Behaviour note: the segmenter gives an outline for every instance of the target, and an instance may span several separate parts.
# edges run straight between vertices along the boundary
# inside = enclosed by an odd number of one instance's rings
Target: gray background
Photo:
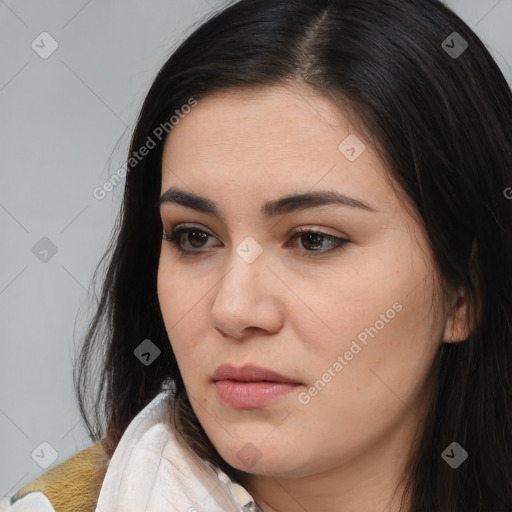
[[[46,471],[45,464],[53,466],[90,445],[75,402],[72,379],[72,361],[93,311],[88,295],[92,274],[107,246],[121,199],[122,183],[100,200],[93,197],[93,190],[104,183],[124,162],[131,128],[152,79],[173,48],[196,27],[207,14],[224,6],[224,0],[101,0],[44,1],[0,0],[1,63],[0,68],[0,237],[0,320],[1,338],[0,379],[0,500]],[[472,27],[485,43],[512,85],[512,37],[509,26],[512,19],[512,0],[455,0],[446,2]],[[40,53],[49,52],[52,41],[40,33],[48,32],[59,46],[48,58],[42,58],[31,46],[34,40]],[[46,248],[43,236],[49,239],[58,252],[33,254]]]

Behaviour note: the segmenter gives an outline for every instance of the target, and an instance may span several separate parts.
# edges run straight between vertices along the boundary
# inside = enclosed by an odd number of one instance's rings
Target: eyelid
[[[305,227],[301,226],[293,229],[289,234],[295,234],[299,232],[306,232],[304,233],[313,232],[317,232],[323,234],[327,236],[344,239],[348,239],[349,237],[343,233],[338,232],[335,234],[325,230],[331,229],[322,226],[316,225],[309,225]]]
[[[309,258],[319,259],[323,256],[342,250],[350,241],[347,237],[334,235],[326,232],[324,228],[306,227],[302,226],[293,230],[288,236],[287,246],[303,234],[320,235],[331,242],[331,248],[320,250],[301,250],[302,257]],[[203,233],[208,237],[218,238],[201,226],[184,223],[179,223],[172,226],[170,230],[164,230],[163,238],[172,245],[181,257],[194,257],[203,255],[209,252],[217,246],[208,247],[195,249],[184,249],[179,241],[182,235],[187,234],[195,230]]]
[[[325,231],[326,227],[315,225],[311,225],[306,227],[302,226],[293,229],[286,235],[289,237],[301,232],[308,233],[314,232],[315,233],[319,233],[329,237],[349,240],[349,237],[343,233],[337,233],[335,234]],[[201,225],[192,223],[177,223],[172,225],[167,230],[164,223],[164,231],[168,234],[175,230],[196,229],[205,232],[211,237],[218,238],[216,234],[209,229]]]
[[[288,232],[286,236],[291,236],[299,232],[317,232],[329,236],[337,238],[347,239],[351,238],[345,233],[341,232],[337,229],[335,233],[325,231],[333,228],[327,228],[323,226],[313,224],[310,225],[295,227]],[[168,233],[176,229],[196,229],[204,232],[215,238],[219,238],[219,236],[212,230],[200,224],[183,222],[178,222],[174,224],[170,223],[169,228],[166,228],[166,223],[162,221],[163,229]]]

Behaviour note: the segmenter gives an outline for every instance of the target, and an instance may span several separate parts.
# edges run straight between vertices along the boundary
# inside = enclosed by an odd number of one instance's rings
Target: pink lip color
[[[248,364],[240,368],[238,368],[230,364],[222,364],[215,370],[213,377],[219,397],[223,402],[232,408],[237,409],[254,409],[263,407],[279,397],[286,395],[301,384],[292,379],[267,369],[254,365]]]
[[[278,397],[282,396],[289,393],[298,386],[298,384],[288,383],[260,381],[262,382],[244,382],[232,380],[223,380],[215,382],[218,394],[221,400],[234,409],[254,409],[263,407]]]

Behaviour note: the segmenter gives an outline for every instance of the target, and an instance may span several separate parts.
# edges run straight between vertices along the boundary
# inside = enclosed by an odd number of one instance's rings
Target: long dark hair
[[[109,257],[99,302],[75,368],[75,382],[80,409],[92,440],[104,437],[111,455],[130,421],[171,379],[175,384],[176,426],[197,454],[228,471],[232,469],[222,460],[206,436],[190,405],[162,318],[156,283],[163,228],[156,204],[160,194],[163,138],[155,136],[155,129],[165,125],[183,106],[216,90],[294,83],[330,97],[353,113],[361,134],[374,146],[390,174],[412,204],[426,232],[444,290],[462,289],[467,291],[472,329],[468,338],[460,343],[442,343],[432,368],[433,394],[428,415],[411,456],[406,489],[412,512],[482,512],[512,510],[512,188],[512,93],[503,75],[482,42],[460,18],[438,0],[242,0],[209,17],[172,54],[157,75],[145,99],[131,141],[124,197],[111,242],[92,279]],[[469,455],[465,463],[453,470],[440,455],[455,440]],[[133,352],[147,338],[161,350],[161,356],[146,367]],[[94,387],[93,422],[89,422],[87,395]],[[152,138],[152,147],[144,158],[133,157]],[[97,365],[100,375],[91,375]]]

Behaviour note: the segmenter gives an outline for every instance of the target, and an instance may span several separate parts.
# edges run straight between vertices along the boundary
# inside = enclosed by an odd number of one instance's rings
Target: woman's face
[[[172,243],[163,239],[158,272],[158,294],[165,324],[192,406],[204,430],[222,457],[232,466],[250,474],[301,477],[363,464],[372,465],[377,473],[381,458],[399,464],[407,452],[425,405],[427,373],[442,340],[451,341],[449,320],[432,306],[439,293],[434,284],[434,269],[424,233],[418,222],[407,213],[384,177],[384,168],[370,145],[361,146],[361,137],[330,99],[288,87],[272,87],[259,90],[215,93],[203,99],[173,128],[164,147],[161,191],[181,191],[162,204],[161,215],[165,233],[177,226],[193,228],[175,240],[186,253],[181,254]],[[238,370],[249,364],[280,374],[283,379],[257,371],[216,375],[217,367],[227,364]],[[327,201],[327,194],[340,194],[352,199]]]

